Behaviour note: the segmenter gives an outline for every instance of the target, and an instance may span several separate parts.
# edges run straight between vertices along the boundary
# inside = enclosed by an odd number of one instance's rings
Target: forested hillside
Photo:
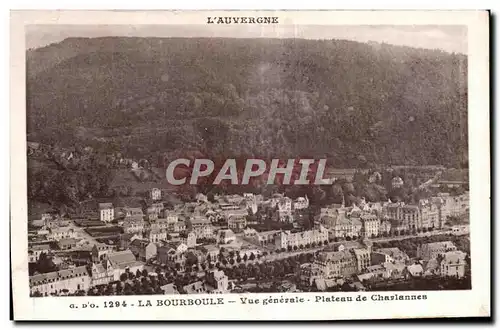
[[[132,38],[111,37],[94,39],[74,38],[27,52],[27,88],[28,140],[52,144],[87,145],[110,151],[119,151],[131,157],[160,157],[194,149],[212,157],[252,156],[278,158],[308,156],[319,158],[329,157],[329,165],[354,167],[375,164],[439,164],[456,167],[467,163],[467,58],[463,55],[388,45],[372,45],[339,40]]]

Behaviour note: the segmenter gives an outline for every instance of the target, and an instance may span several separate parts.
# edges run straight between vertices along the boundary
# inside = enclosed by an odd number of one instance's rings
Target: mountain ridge
[[[411,162],[455,164],[467,162],[467,59],[464,55],[400,46],[384,45],[377,47],[363,43],[339,40],[272,39],[100,37],[96,38],[69,38],[60,43],[27,52],[28,128],[30,139],[68,143],[96,143],[95,138],[75,138],[75,130],[80,127],[100,132],[92,134],[114,144],[113,148],[132,154],[157,154],[188,148],[185,141],[218,155],[294,155],[308,153],[336,158],[341,166],[357,165],[361,157],[370,162]],[[126,130],[140,131],[143,137],[120,138],[120,133]],[[159,137],[153,127],[166,125]],[[108,139],[111,131],[116,136]]]

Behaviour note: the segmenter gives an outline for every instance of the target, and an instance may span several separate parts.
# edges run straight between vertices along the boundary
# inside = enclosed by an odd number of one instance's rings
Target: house
[[[385,280],[389,279],[391,275],[391,271],[383,266],[384,265],[374,265],[372,266],[368,266],[362,274],[357,275],[358,279],[362,282],[366,280]]]
[[[177,288],[174,283],[170,283],[165,285],[160,287],[160,289],[164,292],[162,293],[166,295],[173,294],[179,294],[179,292],[177,289]]]
[[[290,198],[286,197],[281,197],[283,198],[280,198],[277,204],[276,203],[278,210],[278,217],[280,222],[286,222],[290,223],[293,222],[292,209],[292,201]]]
[[[183,266],[185,262],[185,257],[184,253],[188,250],[188,247],[184,244],[180,242],[169,242],[167,245],[161,246],[157,248],[157,258],[160,263],[174,265],[178,263]]]
[[[293,209],[298,210],[305,209],[309,207],[309,200],[306,194],[305,197],[298,197],[293,204]]]
[[[150,198],[155,201],[163,199],[162,198],[162,193],[160,189],[158,188],[152,188],[150,192]]]
[[[393,261],[394,262],[387,262],[381,265],[390,273],[391,278],[396,279],[400,279],[404,277],[406,269],[406,264],[401,262],[397,262]]]
[[[404,182],[401,177],[395,176],[391,181],[392,188],[395,189],[401,188],[404,184]]]
[[[73,228],[69,227],[60,227],[50,228],[48,238],[56,241],[67,238],[76,238],[78,235]]]
[[[144,232],[144,238],[153,243],[159,243],[159,242],[167,240],[167,236],[168,234],[166,230],[164,229],[151,229]]]
[[[371,257],[373,265],[382,264],[387,262],[391,262],[395,261],[405,263],[409,260],[409,256],[398,248],[394,247],[395,248],[381,248],[373,252]]]
[[[198,238],[198,233],[200,233],[206,237],[210,238],[213,234],[213,230],[211,226],[201,227],[200,229],[199,226],[195,232]],[[187,227],[185,222],[183,221],[177,221],[179,222],[174,223],[172,227],[172,231],[178,233],[186,230]]]
[[[122,226],[125,233],[140,233],[144,231],[145,227],[145,223],[143,219],[135,219],[129,218],[127,221],[127,217]]]
[[[220,294],[227,293],[229,292],[228,287],[228,278],[224,273],[222,270],[209,270],[206,274],[206,280],[205,278],[207,290],[210,293],[215,293]]]
[[[247,225],[247,221],[246,216],[240,215],[232,215],[227,218],[227,220],[228,228],[234,231],[235,232],[239,232],[243,231],[246,227]]]
[[[114,281],[120,280],[121,274],[128,272],[132,272],[135,274],[138,270],[142,271],[144,267],[144,263],[137,261],[133,253],[129,249],[124,251],[111,252],[107,255],[107,259],[114,270]]]
[[[459,251],[448,251],[450,252],[445,252],[442,256],[438,258],[438,262],[440,259],[440,272],[441,276],[446,277],[453,277],[462,278],[465,276],[466,262],[466,253]]]
[[[202,281],[199,281],[192,283],[185,286],[181,289],[187,294],[202,294],[207,293],[207,289],[205,285]]]
[[[125,214],[125,218],[124,220],[125,222],[130,221],[143,221],[144,219],[144,214],[141,208],[136,208],[126,207],[124,208],[123,209],[123,213]]]
[[[107,222],[113,221],[114,219],[114,211],[113,204],[111,203],[99,203],[99,209],[100,221]]]
[[[29,263],[34,263],[38,261],[40,257],[40,256],[43,252],[46,256],[47,255],[51,249],[49,244],[44,244],[40,245],[36,245],[32,246],[28,249],[28,255]]]
[[[356,260],[357,266],[357,273],[362,272],[366,270],[370,265],[371,267],[371,254],[369,249],[365,248],[355,248],[351,250],[354,254]]]
[[[320,270],[323,278],[328,279],[335,278],[348,277],[357,273],[357,269],[358,265],[355,256],[349,250],[335,251],[324,251],[319,251],[318,257],[314,264],[315,267]]]
[[[323,243],[328,241],[329,235],[327,230],[321,225],[316,225],[315,229],[311,230],[294,233],[292,233],[289,231],[282,231],[278,233],[275,237],[275,247],[279,249],[286,249],[289,247],[293,248],[295,247],[299,248],[303,248],[307,245]]]
[[[130,244],[129,248],[130,250],[138,260],[145,262],[156,256],[157,252],[157,248],[156,244],[145,239],[134,239]]]
[[[101,285],[106,285],[113,281],[114,281],[114,269],[111,264],[108,260],[103,260],[102,262],[96,263],[92,263],[91,268],[90,266],[91,286],[93,287]]]
[[[192,229],[196,235],[197,238],[212,238],[213,236],[213,228],[209,220],[202,216],[193,216],[190,220],[191,225]]]
[[[72,249],[76,247],[79,240],[78,240],[74,238],[66,238],[59,240],[57,244],[60,250],[67,250]]]
[[[54,294],[73,293],[82,290],[88,290],[90,287],[91,280],[86,266],[82,266],[53,272],[41,274],[37,274],[29,277],[30,293],[34,295],[40,294],[46,296]]]
[[[197,238],[195,233],[192,231],[190,232],[182,232],[179,234],[179,238],[181,242],[187,246],[188,248],[192,248],[196,246],[196,242]]]
[[[380,225],[380,221],[378,217],[374,214],[368,213],[363,212],[360,217],[361,222],[362,224],[361,235],[366,238],[373,238],[378,236],[379,234]]]
[[[121,235],[120,236],[120,248],[125,250],[128,249],[131,242],[136,239],[140,239],[144,237],[139,233],[125,233]]]
[[[106,259],[107,255],[113,251],[113,247],[102,243],[97,243],[95,244],[94,244],[91,250],[92,261],[94,262],[98,262]]]
[[[220,250],[217,246],[213,245],[205,245],[199,248],[201,250],[206,253],[205,254],[206,259],[212,261],[216,261],[219,255],[220,251]]]
[[[406,267],[407,271],[407,276],[412,277],[420,277],[424,275],[424,270],[422,264],[418,263],[415,263]]]
[[[227,244],[230,242],[235,240],[236,238],[235,234],[234,233],[231,229],[226,229],[228,230],[219,230],[217,234],[217,239],[218,243],[223,244]]]
[[[418,257],[424,260],[428,260],[432,259],[437,258],[438,255],[453,251],[457,251],[456,246],[450,241],[441,241],[443,242],[438,242],[423,244],[417,247],[417,257]]]

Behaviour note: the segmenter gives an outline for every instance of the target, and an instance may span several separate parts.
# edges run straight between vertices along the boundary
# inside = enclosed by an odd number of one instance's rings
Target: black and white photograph
[[[101,296],[95,306],[105,310],[155,306],[165,308],[227,304],[252,305],[305,304],[332,304],[330,308],[362,299],[371,303],[428,304],[429,295],[472,291],[475,277],[473,256],[481,256],[479,242],[470,240],[475,230],[489,230],[489,208],[483,218],[474,217],[470,205],[481,208],[490,199],[471,204],[474,193],[470,163],[483,161],[471,154],[470,111],[487,112],[487,108],[470,108],[471,32],[467,22],[448,24],[344,24],[297,23],[281,12],[206,12],[199,12],[200,21],[183,24],[116,24],[110,19],[110,24],[28,24],[24,25],[25,105],[25,191],[25,238],[15,237],[11,244],[24,244],[25,298],[56,301],[85,296],[85,308]],[[483,147],[489,152],[489,139]],[[482,187],[489,191],[489,180]]]

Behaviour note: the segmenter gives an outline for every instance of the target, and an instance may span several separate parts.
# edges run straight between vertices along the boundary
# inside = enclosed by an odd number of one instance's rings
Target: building
[[[438,257],[438,255],[442,255],[448,252],[458,251],[456,247],[451,241],[443,241],[439,242],[423,244],[417,247],[417,257],[422,258],[420,259],[427,260],[434,259]]]
[[[360,273],[366,271],[366,270],[370,265],[371,267],[371,254],[369,249],[365,248],[356,248],[352,250],[352,251],[355,257],[357,266],[357,273]]]
[[[69,227],[57,227],[49,229],[49,233],[48,238],[54,240],[58,241],[62,239],[71,238],[77,238],[78,235],[73,228]]]
[[[121,235],[120,236],[120,248],[125,250],[128,249],[131,242],[136,239],[140,239],[143,238],[141,234],[139,233],[125,233]]]
[[[392,188],[395,189],[401,188],[404,184],[404,181],[399,177],[394,177],[391,181]]]
[[[306,194],[304,197],[299,197],[294,201],[293,205],[293,209],[296,210],[300,210],[305,209],[309,207],[309,200]]]
[[[130,244],[129,248],[132,253],[133,253],[137,260],[145,262],[155,257],[157,253],[157,248],[156,244],[145,239],[134,239]]]
[[[124,220],[125,222],[130,221],[143,221],[144,219],[144,214],[141,208],[133,208],[127,207],[123,209],[123,213],[125,214],[125,218]]]
[[[392,248],[381,248],[373,252],[371,257],[373,265],[382,264],[388,262],[400,262],[405,263],[409,261],[409,256],[398,248],[394,247]]]
[[[207,293],[207,289],[202,281],[196,281],[198,282],[191,283],[183,287],[182,290],[187,294],[202,294]]]
[[[29,277],[30,291],[31,295],[41,295],[45,296],[54,295],[58,295],[68,293],[74,293],[80,290],[87,290],[90,288],[91,280],[86,266],[79,267],[71,268],[54,272],[34,275]]]
[[[375,215],[370,213],[365,213],[361,214],[360,219],[362,224],[361,235],[366,238],[371,238],[378,237],[379,235],[380,226],[380,222],[379,218]]]
[[[51,249],[49,244],[44,244],[40,245],[36,245],[32,246],[28,249],[28,255],[29,263],[34,263],[38,261],[40,257],[40,256],[43,252],[46,256],[47,255]]]
[[[437,228],[442,228],[442,223],[440,220],[440,212],[437,205],[426,200],[421,200],[418,205],[407,205],[404,203],[392,203],[386,206],[386,215],[391,222],[391,230],[398,233],[405,232],[413,232],[424,229]]]
[[[308,287],[312,285],[318,279],[323,279],[323,274],[322,270],[319,266],[318,264],[314,263],[313,264],[309,263],[305,263],[305,264],[300,265],[299,276],[301,286],[302,285]]]
[[[209,293],[213,293],[220,294],[227,293],[229,292],[228,287],[228,278],[224,273],[222,270],[211,270],[207,272],[205,282],[206,280],[206,285]]]
[[[197,238],[195,233],[193,231],[189,232],[184,232],[186,231],[182,232],[181,232],[179,236],[180,242],[181,242],[187,246],[189,248],[193,248],[196,246],[196,242]]]
[[[238,215],[231,215],[227,220],[228,228],[235,232],[239,232],[243,231],[246,227],[247,225],[247,221],[246,216]]]
[[[382,265],[380,264],[381,265],[376,265],[368,266],[362,274],[358,274],[358,280],[362,282],[366,280],[386,280],[390,278],[391,276],[391,271]]]
[[[102,262],[96,263],[92,263],[91,268],[90,266],[91,286],[93,287],[101,285],[106,285],[114,281],[114,270],[111,264],[108,260],[103,260]]]
[[[462,278],[465,276],[466,262],[466,253],[459,251],[450,251],[444,253],[440,259],[439,257],[440,263],[440,272],[441,276],[446,277],[453,277]]]
[[[213,232],[213,228],[209,220],[202,216],[193,216],[190,220],[191,225],[192,229],[196,235],[197,238],[212,238],[214,234]]]
[[[179,294],[179,292],[175,284],[174,283],[170,283],[160,287],[164,295],[168,295]]]
[[[236,238],[235,234],[234,233],[231,229],[226,229],[228,230],[219,230],[217,234],[217,242],[220,244],[227,244],[235,240]]]
[[[150,192],[150,198],[155,201],[163,199],[162,198],[162,193],[160,189],[158,188],[152,188]]]
[[[418,263],[413,263],[415,264],[408,265],[406,268],[407,277],[414,277],[412,278],[418,277],[422,277],[424,274],[424,270],[422,264]]]
[[[158,261],[162,264],[171,265],[171,266],[179,264],[179,267],[183,267],[185,263],[186,258],[184,253],[189,249],[184,243],[178,242],[170,242],[166,245],[157,248],[157,257]]]
[[[99,203],[99,209],[100,221],[107,222],[113,221],[114,219],[114,211],[113,204],[111,203]]]
[[[129,218],[127,221],[127,217],[122,226],[125,233],[141,233],[144,231],[145,227],[145,223],[143,219],[137,219]]]
[[[256,242],[260,245],[264,246],[265,245],[274,244],[275,242],[276,237],[280,234],[280,231],[278,230],[272,230],[270,231],[258,232],[257,236],[257,240]]]
[[[144,234],[144,238],[153,243],[159,243],[162,241],[166,241],[168,233],[165,229],[158,229],[154,229],[146,230]]]
[[[319,252],[317,259],[314,264],[315,267],[320,270],[322,278],[329,279],[335,278],[348,277],[356,274],[357,270],[357,262],[355,256],[350,251],[346,250],[342,250],[340,251],[323,251]]]
[[[448,193],[442,193],[438,194],[437,198],[440,208],[442,220],[444,223],[450,215],[456,217],[469,213],[469,193],[467,192],[463,194],[458,196],[452,196]]]
[[[293,222],[292,207],[292,200],[288,197],[283,197],[281,198],[280,198],[277,204],[276,203],[278,210],[278,218],[280,222],[286,222],[290,223]]]
[[[109,263],[113,269],[114,273],[114,281],[120,280],[120,275],[127,272],[131,272],[135,274],[137,270],[142,271],[144,267],[144,263],[137,261],[133,253],[129,250],[122,251],[112,252],[107,255],[107,259]]]
[[[328,231],[322,226],[318,224],[315,229],[311,230],[294,233],[287,231],[282,231],[277,234],[275,238],[275,247],[278,249],[286,249],[295,247],[299,248],[303,248],[312,244],[324,243],[325,241],[328,242]]]
[[[205,253],[205,258],[210,261],[216,261],[219,255],[220,251],[220,249],[215,245],[205,245],[199,248]]]
[[[98,243],[94,244],[91,250],[91,257],[93,262],[99,262],[106,259],[108,254],[112,252],[113,251],[113,247],[102,243]]]
[[[72,249],[76,247],[79,240],[78,240],[74,238],[65,238],[58,241],[57,244],[60,250],[68,250]]]

